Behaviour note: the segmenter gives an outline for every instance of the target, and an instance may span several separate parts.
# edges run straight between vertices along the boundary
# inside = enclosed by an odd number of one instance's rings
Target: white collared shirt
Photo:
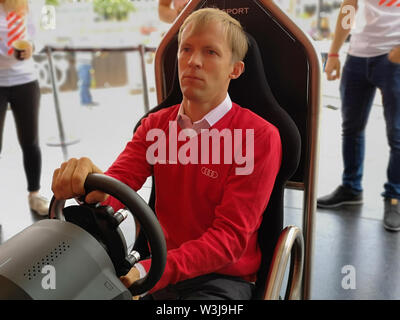
[[[196,132],[200,132],[201,129],[208,129],[220,120],[232,107],[232,102],[228,93],[227,92],[226,98],[218,106],[214,108],[210,111],[201,119],[192,123],[191,119],[187,116],[184,112],[183,104],[181,104],[178,112],[177,121],[180,127],[184,129],[190,128],[195,130]]]

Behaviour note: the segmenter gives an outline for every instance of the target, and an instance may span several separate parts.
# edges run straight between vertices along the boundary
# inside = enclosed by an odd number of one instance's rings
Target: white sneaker
[[[29,205],[30,209],[36,213],[41,216],[45,216],[48,215],[49,205],[49,201],[44,197],[39,194],[34,194],[36,195],[29,195],[28,197]]]

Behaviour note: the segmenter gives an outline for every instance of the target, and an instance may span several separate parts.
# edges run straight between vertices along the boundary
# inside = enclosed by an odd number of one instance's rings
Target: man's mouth
[[[202,81],[204,80],[200,78],[192,75],[185,75],[181,78],[183,79],[196,80]]]

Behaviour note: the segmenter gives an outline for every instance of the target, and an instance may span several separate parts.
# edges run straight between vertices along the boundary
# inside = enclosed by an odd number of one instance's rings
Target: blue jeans
[[[90,71],[92,67],[90,64],[80,64],[77,69],[78,72],[79,82],[78,82],[80,94],[80,100],[81,104],[88,104],[93,102],[92,97],[90,92],[91,80],[91,76]]]
[[[383,197],[400,199],[400,64],[389,62],[387,54],[370,58],[361,58],[348,55],[343,69],[340,90],[342,102],[342,130],[343,140],[342,149],[344,168],[342,179],[342,184],[358,191],[362,191],[361,179],[362,180],[365,149],[365,130],[377,87],[381,91],[383,99],[383,106],[387,137],[390,148],[390,155],[387,170],[387,181],[384,185]]]

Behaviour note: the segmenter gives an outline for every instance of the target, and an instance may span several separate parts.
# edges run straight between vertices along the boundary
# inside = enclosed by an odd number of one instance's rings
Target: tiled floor
[[[400,233],[392,233],[385,231],[382,225],[383,205],[380,195],[384,181],[388,151],[379,97],[377,97],[371,116],[367,134],[368,135],[364,185],[365,189],[365,204],[359,207],[342,209],[337,211],[327,210],[318,210],[316,216],[311,299],[400,299]],[[89,156],[101,169],[106,169],[112,162],[130,138],[134,126],[143,113],[143,97],[139,95],[130,95],[128,87],[93,90],[93,96],[101,105],[86,110],[78,105],[78,92],[60,93],[60,99],[67,140],[79,139],[81,142],[68,146],[68,157],[76,157]],[[5,241],[37,220],[28,209],[25,177],[22,168],[21,152],[17,142],[14,124],[11,113],[7,113],[2,152],[0,156],[0,191],[2,208],[0,212],[0,243]],[[320,147],[318,186],[318,196],[328,193],[340,183],[341,166],[340,145],[340,109],[322,107],[321,116]],[[53,170],[64,161],[60,147],[50,147],[45,143],[57,140],[58,131],[52,94],[42,95],[41,120],[41,142],[43,157],[42,182],[42,193],[51,198],[51,181]],[[301,226],[302,204],[302,192],[298,191],[288,190],[286,194],[286,212],[285,223]],[[324,83],[323,105],[341,106],[337,95],[337,84]],[[347,290],[342,288],[342,281],[346,274],[342,273],[343,267],[352,265],[356,273],[356,288]],[[148,181],[139,193],[146,199],[150,193]],[[155,97],[151,95],[151,105],[156,105]]]

